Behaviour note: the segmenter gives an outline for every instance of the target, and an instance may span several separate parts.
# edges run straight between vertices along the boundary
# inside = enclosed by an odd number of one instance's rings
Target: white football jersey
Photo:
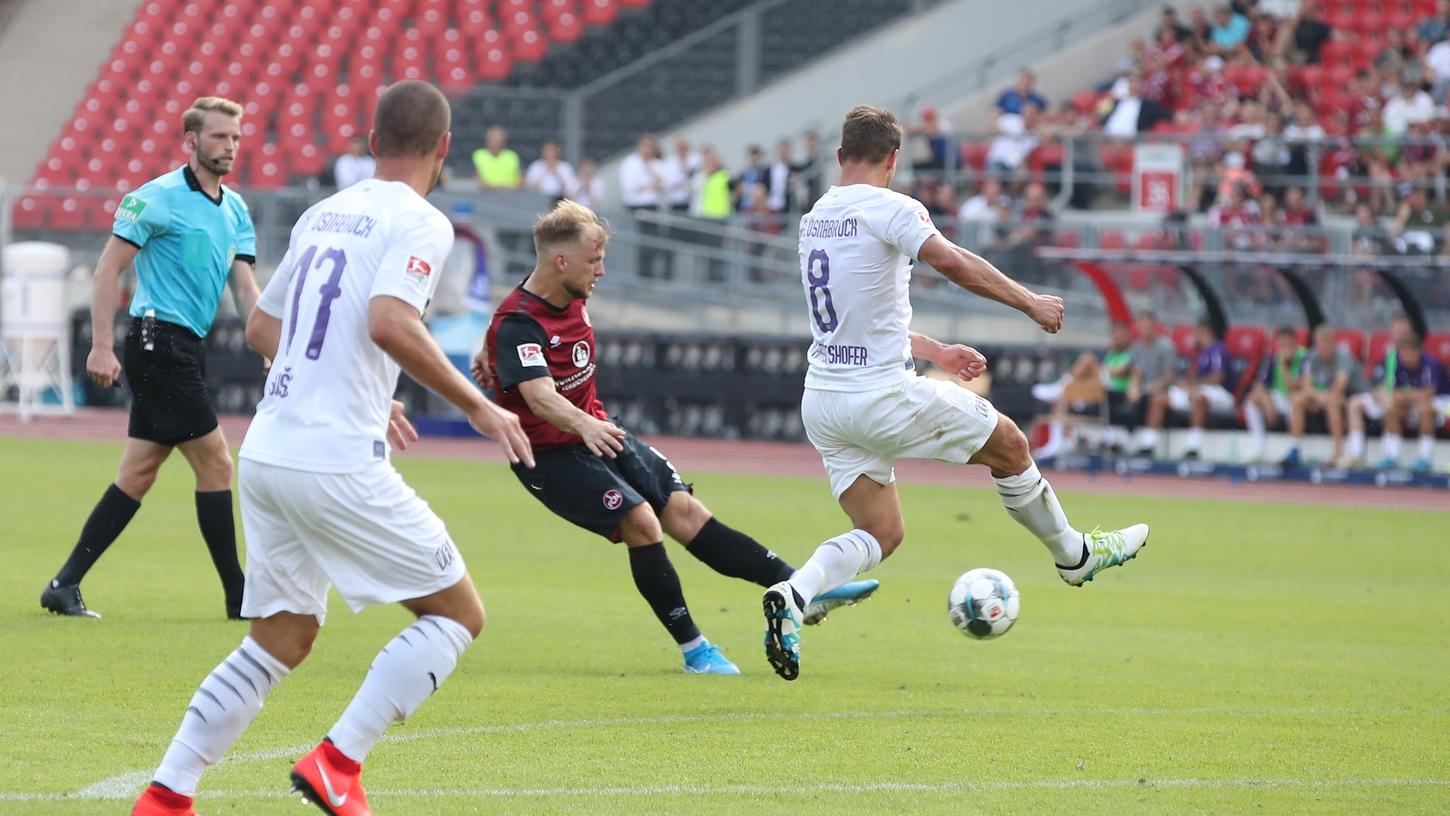
[[[908,332],[912,316],[909,294],[911,263],[928,237],[939,234],[924,206],[910,197],[888,189],[865,184],[831,187],[801,220],[799,235],[799,260],[813,338],[808,357],[807,388],[832,391],[852,391],[889,386],[910,372],[910,342]]]
[[[369,301],[378,296],[393,296],[424,312],[435,290],[455,236],[450,220],[405,183],[368,179],[338,192],[309,208],[293,228],[287,252],[256,306],[282,321],[280,344],[259,404],[240,451],[240,457],[297,470],[326,473],[352,473],[388,456],[387,427],[400,369],[396,362],[370,339],[368,317]]]

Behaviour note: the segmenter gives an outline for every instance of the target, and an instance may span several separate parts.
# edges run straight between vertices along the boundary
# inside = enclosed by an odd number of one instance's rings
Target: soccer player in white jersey
[[[1146,524],[1115,531],[1082,533],[1069,524],[1055,494],[1032,460],[1027,439],[1010,418],[999,415],[988,401],[952,383],[916,376],[912,359],[921,358],[968,380],[983,373],[987,361],[969,346],[945,344],[909,330],[912,312],[908,294],[912,260],[924,262],[966,290],[1020,310],[1050,334],[1060,330],[1065,309],[1060,298],[1032,293],[981,258],[941,237],[921,203],[889,189],[903,133],[892,113],[864,105],[847,113],[838,150],[841,178],[800,221],[799,256],[813,336],[801,412],[808,437],[821,455],[835,495],[854,528],[825,542],[792,577],[769,588],[764,596],[766,658],[787,681],[798,677],[801,610],[816,596],[876,566],[902,543],[904,528],[892,464],[900,457],[989,466],[1001,498],[1011,515],[1047,546],[1064,581],[1078,587],[1100,571],[1133,558],[1149,537]]]
[[[400,369],[464,411],[475,429],[496,439],[511,462],[533,466],[532,451],[515,415],[485,400],[439,349],[420,320],[454,241],[450,221],[423,198],[437,183],[450,141],[450,108],[440,91],[425,83],[405,80],[388,88],[378,101],[370,142],[378,161],[376,175],[313,205],[294,226],[288,252],[247,321],[246,340],[273,363],[258,410],[240,450],[240,490],[248,553],[243,614],[253,619],[249,636],[201,683],[151,784],[135,804],[133,816],[194,815],[192,800],[204,769],[220,760],[257,714],[267,693],[308,655],[325,615],[330,584],[355,611],[372,604],[400,603],[418,617],[376,656],[357,694],[322,743],[295,764],[291,776],[295,788],[325,812],[339,816],[371,816],[360,778],[361,762],[389,724],[404,720],[445,680],[484,624],[484,609],[444,524],[402,479],[388,460],[389,443],[401,449],[418,437],[392,398]]]

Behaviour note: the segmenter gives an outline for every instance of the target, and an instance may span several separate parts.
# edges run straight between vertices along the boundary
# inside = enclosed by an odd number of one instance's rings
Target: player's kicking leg
[[[1079,586],[1091,580],[1101,571],[1124,563],[1134,558],[1147,541],[1150,528],[1145,524],[1136,524],[1119,530],[1082,533],[1071,526],[1051,486],[1039,471],[1031,456],[1026,438],[1009,418],[1002,416],[987,443],[968,461],[990,467],[1001,500],[1014,519],[1038,537],[1052,554],[1060,576],[1068,585]]]
[[[631,572],[638,590],[660,622],[681,649],[686,674],[706,674],[739,675],[739,669],[712,643],[703,636],[690,614],[678,576],[663,543],[664,534],[660,521],[648,503],[641,502],[630,509],[619,524],[619,536],[628,547]]]

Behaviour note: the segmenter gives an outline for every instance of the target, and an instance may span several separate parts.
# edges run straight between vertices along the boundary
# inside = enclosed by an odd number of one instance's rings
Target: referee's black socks
[[[648,545],[629,548],[630,567],[637,589],[647,602],[659,620],[678,644],[686,644],[700,637],[700,632],[688,611],[677,574],[662,541]]]
[[[244,575],[238,559],[237,552],[231,490],[197,492],[195,498],[198,524],[215,568],[223,586],[229,611],[240,608],[244,583]]]
[[[80,583],[90,569],[130,522],[141,504],[112,483],[90,513],[82,529],[80,537],[67,561],[55,578],[56,585],[66,586]]]
[[[795,572],[794,568],[748,535],[727,526],[712,517],[706,522],[693,540],[686,544],[687,551],[720,574],[746,580],[767,588],[790,577]]]

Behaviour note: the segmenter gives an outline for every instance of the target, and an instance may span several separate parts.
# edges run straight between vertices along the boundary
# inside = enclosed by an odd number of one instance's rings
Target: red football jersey
[[[609,418],[597,396],[595,377],[596,339],[582,298],[561,309],[519,285],[505,298],[494,313],[486,335],[487,360],[496,385],[496,402],[517,414],[534,450],[541,451],[582,443],[580,437],[562,430],[533,414],[517,387],[524,380],[548,376],[554,380],[558,392],[577,408],[600,419]]]

